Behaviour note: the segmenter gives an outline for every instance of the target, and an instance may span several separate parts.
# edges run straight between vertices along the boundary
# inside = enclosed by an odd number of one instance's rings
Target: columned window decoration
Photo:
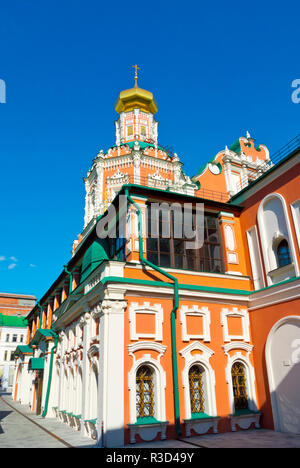
[[[147,366],[143,366],[138,369],[136,377],[136,403],[137,423],[141,418],[154,417],[154,392],[153,371]]]
[[[169,216],[165,216],[166,210],[163,215],[161,208],[155,220],[150,205],[147,211],[148,223],[147,252],[147,257],[150,262],[162,267],[181,269],[204,272],[224,273],[224,268],[223,255],[217,215],[210,213],[206,213],[204,219],[204,244],[199,248],[193,249],[188,245],[196,239],[184,237],[184,231],[180,217],[175,214],[173,209],[169,211]],[[195,231],[196,221],[196,213],[192,213],[192,226],[188,228]],[[156,224],[158,234],[155,238],[151,237],[152,229]],[[170,235],[163,237],[165,232],[169,232]]]
[[[158,360],[152,358],[150,354],[146,354],[141,358],[136,361],[134,353],[142,349],[141,346],[146,347],[149,345],[149,350],[155,349],[162,356],[167,348],[157,343],[144,342],[134,344],[129,346],[129,350],[134,360],[133,365],[128,375],[128,385],[130,392],[130,424],[128,424],[130,431],[130,439],[131,443],[135,443],[137,434],[145,441],[153,440],[160,431],[162,439],[166,439],[166,428],[168,424],[166,420],[165,396],[166,382],[166,374]]]
[[[232,431],[236,431],[238,426],[243,429],[249,429],[254,422],[256,428],[260,428],[259,421],[261,413],[257,410],[254,368],[251,363],[249,357],[252,350],[253,346],[247,343],[241,342],[231,342],[224,346],[225,355],[227,355],[228,361],[225,371],[229,394],[229,400],[231,411],[230,417]]]
[[[206,346],[199,342],[195,341],[180,351],[180,355],[185,359],[185,365],[182,374],[182,382],[184,390],[185,410],[185,417],[184,421],[186,429],[186,437],[192,436],[191,430],[198,434],[205,434],[211,427],[214,433],[218,433],[218,423],[219,417],[217,416],[215,392],[215,374],[209,362],[210,358],[215,353]]]
[[[261,239],[261,243],[268,285],[276,284],[280,282],[294,277],[299,275],[299,270],[293,236],[291,228],[289,215],[287,209],[286,202],[283,196],[277,193],[273,193],[266,196],[262,201],[258,210],[258,219],[259,231]],[[296,213],[292,210],[293,214]]]

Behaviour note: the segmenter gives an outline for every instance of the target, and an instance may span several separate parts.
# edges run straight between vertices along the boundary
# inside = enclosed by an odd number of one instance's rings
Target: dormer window
[[[288,243],[284,238],[279,244],[277,248],[278,268],[291,264],[291,259],[290,252],[289,248]]]

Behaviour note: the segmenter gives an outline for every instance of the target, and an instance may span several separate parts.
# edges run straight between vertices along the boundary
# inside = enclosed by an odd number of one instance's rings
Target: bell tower
[[[137,73],[138,67],[134,64],[135,72],[135,84],[133,88],[121,92],[115,106],[115,110],[119,115],[119,119],[115,122],[116,128],[116,145],[119,146],[136,140],[152,144],[156,146],[158,143],[158,122],[155,121],[154,116],[158,109],[158,107],[152,93],[139,87],[137,83],[138,77]]]

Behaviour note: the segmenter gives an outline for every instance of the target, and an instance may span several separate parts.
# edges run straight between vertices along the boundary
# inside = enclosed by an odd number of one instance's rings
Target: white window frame
[[[162,341],[163,337],[163,309],[161,304],[155,304],[151,307],[149,302],[144,302],[144,304],[132,303],[129,308],[130,335],[132,341],[138,340],[141,338],[151,338],[157,341]],[[137,333],[136,328],[136,313],[143,314],[151,314],[155,316],[155,333]]]
[[[246,309],[239,310],[238,308],[234,308],[230,310],[224,307],[221,312],[221,324],[223,328],[223,338],[225,343],[229,342],[233,340],[243,340],[246,342],[250,342],[249,327],[249,315]],[[242,335],[230,335],[229,333],[227,317],[237,317],[241,318],[242,322],[242,331],[243,329]]]
[[[296,255],[294,241],[292,234],[291,227],[290,218],[288,214],[286,201],[282,195],[274,192],[275,193],[268,194],[261,202],[258,209],[257,216],[262,248],[263,255],[266,273],[267,277],[268,285],[275,284],[271,278],[270,274],[274,269],[271,264],[269,256],[269,250],[271,247],[271,239],[268,239],[265,231],[264,210],[264,206],[266,202],[274,198],[279,199],[281,203],[284,215],[284,219],[287,231],[286,233],[274,233],[275,236],[281,236],[287,240],[289,247],[292,264],[291,264],[294,268],[296,276],[299,276],[299,268]]]
[[[233,392],[232,377],[232,367],[235,363],[239,362],[244,365],[245,369],[246,387],[247,391],[248,407],[250,411],[257,411],[257,402],[255,386],[255,376],[254,369],[250,362],[249,358],[249,354],[252,350],[251,346],[251,350],[244,348],[248,353],[246,357],[238,350],[234,355],[230,356],[227,350],[228,362],[225,371],[226,379],[227,385],[228,383],[229,401],[231,410],[231,414],[235,414],[234,396]],[[237,347],[242,348],[241,343],[240,343],[235,345]],[[229,348],[226,349],[229,350]]]
[[[194,342],[189,345],[180,351],[180,355],[185,359],[185,365],[182,374],[182,384],[184,389],[185,411],[186,419],[191,419],[191,405],[190,398],[189,375],[190,370],[194,365],[198,365],[205,369],[206,376],[205,374],[206,382],[206,395],[207,399],[205,402],[206,413],[213,417],[217,416],[215,389],[215,373],[209,361],[214,352],[210,348],[199,342]],[[190,354],[195,351],[199,351],[199,354]]]
[[[198,305],[194,305],[190,307],[186,305],[183,305],[180,310],[180,322],[182,326],[182,342],[190,341],[192,339],[201,339],[205,342],[211,342],[210,329],[210,322],[211,324],[210,316],[210,312],[208,307],[199,307]],[[203,321],[203,334],[187,334],[187,323],[186,316],[191,316],[202,317]]]
[[[137,422],[136,403],[136,377],[138,369],[142,366],[148,366],[153,371],[154,385],[154,416],[157,421],[166,421],[165,393],[166,385],[166,374],[159,361],[155,359],[149,354],[144,354],[142,358],[135,360],[128,375],[128,388],[130,392],[129,400],[130,402],[130,424],[134,424]],[[162,354],[164,351],[162,348],[161,350]]]
[[[294,225],[295,230],[298,244],[298,248],[300,249],[300,219],[297,219],[296,214],[296,210],[295,205],[299,205],[300,208],[300,198],[296,200],[290,205],[293,219]]]
[[[263,263],[260,248],[258,234],[256,224],[250,228],[246,231],[248,244],[250,259],[255,290],[261,289],[261,288],[265,287],[265,277],[263,267]],[[257,250],[255,247],[255,242],[257,246]]]

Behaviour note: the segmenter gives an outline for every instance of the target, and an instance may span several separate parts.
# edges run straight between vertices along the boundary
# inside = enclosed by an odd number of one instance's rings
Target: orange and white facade
[[[281,153],[273,161],[266,146],[255,146],[250,134],[220,152],[192,178],[184,173],[179,157],[158,144],[158,125],[154,117],[158,107],[151,93],[136,87],[120,93],[116,106],[119,118],[116,122],[116,144],[105,153],[100,150],[85,178],[86,200],[83,232],[74,243],[72,258],[46,293],[28,315],[28,337],[26,347],[16,350],[15,399],[48,417],[56,417],[85,434],[98,440],[100,446],[117,447],[136,442],[262,427],[283,431],[300,432],[300,253],[300,139],[295,139],[292,149]],[[190,245],[189,239],[178,236],[174,205],[181,210],[188,204],[194,214],[199,203],[204,209],[203,244],[196,248]],[[149,236],[153,203],[173,215],[159,218],[157,238]],[[161,237],[162,227],[169,227],[169,237]],[[121,236],[120,218],[125,218]]]

